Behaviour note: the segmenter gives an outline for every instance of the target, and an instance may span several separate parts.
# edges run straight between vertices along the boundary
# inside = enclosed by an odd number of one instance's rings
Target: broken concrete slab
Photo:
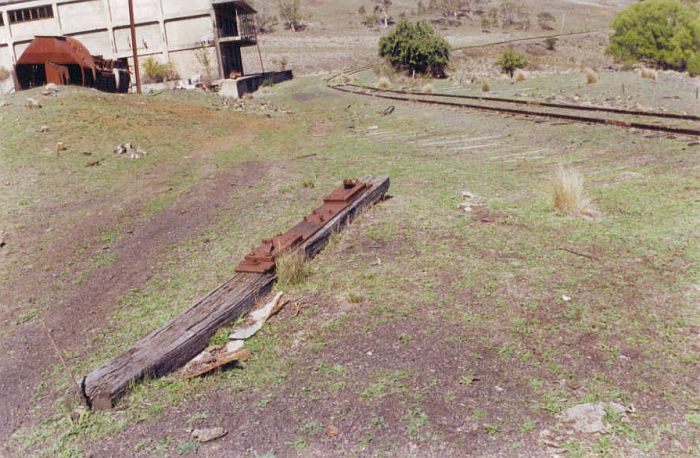
[[[199,442],[204,443],[212,441],[220,438],[226,436],[227,432],[224,428],[220,427],[213,427],[211,428],[206,428],[196,429],[191,432],[191,437]]]

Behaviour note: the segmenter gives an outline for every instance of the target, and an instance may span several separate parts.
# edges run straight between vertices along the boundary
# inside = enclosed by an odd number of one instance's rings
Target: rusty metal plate
[[[252,250],[236,268],[236,272],[265,273],[274,269],[276,257],[285,250],[292,249],[302,244],[342,211],[351,203],[370,188],[370,185],[359,180],[349,180],[344,180],[343,185],[324,198],[324,204],[316,209],[284,234],[279,234],[270,239],[264,239],[260,245]]]

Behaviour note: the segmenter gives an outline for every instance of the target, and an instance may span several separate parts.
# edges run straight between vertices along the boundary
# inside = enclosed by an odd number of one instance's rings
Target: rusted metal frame
[[[301,245],[309,239],[359,197],[370,189],[371,185],[360,180],[352,180],[346,179],[341,186],[325,197],[323,205],[315,209],[312,213],[286,232],[269,239],[264,239],[260,245],[252,250],[236,268],[236,272],[243,273],[266,273],[272,271],[275,267],[276,258],[283,252]]]
[[[700,121],[700,116],[675,113],[649,112],[634,110],[621,109],[606,107],[599,107],[536,101],[531,101],[498,97],[476,96],[436,93],[428,94],[416,91],[406,91],[387,89],[380,89],[384,92],[413,95],[428,97],[436,97],[485,101],[500,102],[521,105],[568,109],[582,111],[602,112],[620,114],[648,117],[653,117],[685,120]],[[350,86],[364,89],[375,90],[380,90],[377,88],[353,84],[346,84]]]
[[[537,116],[547,118],[559,119],[594,124],[608,125],[645,130],[649,130],[683,135],[700,136],[700,130],[694,129],[681,128],[615,120],[611,120],[574,115],[546,112],[540,112],[511,108],[505,108],[474,104],[422,99],[407,97],[403,97],[379,94],[375,92],[366,92],[347,89],[340,86],[331,86],[332,89],[347,93],[363,95],[385,99],[455,107],[464,108],[470,108],[479,110],[512,114],[530,116]]]

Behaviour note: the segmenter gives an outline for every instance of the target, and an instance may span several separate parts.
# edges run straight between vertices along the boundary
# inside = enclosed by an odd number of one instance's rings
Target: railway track
[[[517,99],[469,96],[453,94],[427,93],[386,89],[350,84],[341,84],[328,86],[335,90],[347,93],[390,100],[476,110],[506,114],[602,125],[700,137],[700,126],[696,123],[700,120],[699,116],[671,113],[662,113],[611,108],[528,101]],[[676,121],[672,125],[669,120]]]

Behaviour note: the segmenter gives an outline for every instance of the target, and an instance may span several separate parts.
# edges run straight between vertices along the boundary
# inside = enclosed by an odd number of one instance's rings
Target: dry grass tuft
[[[595,216],[595,211],[592,206],[591,201],[584,193],[584,182],[583,178],[576,170],[560,168],[557,173],[552,182],[551,190],[552,196],[552,202],[554,209],[563,214],[574,216],[579,216],[590,217]]]
[[[490,83],[486,80],[484,79],[482,82],[481,86],[481,90],[484,92],[489,92],[491,88],[490,85]]]
[[[587,69],[585,73],[586,75],[586,80],[589,85],[598,83],[599,79],[599,75],[595,70],[591,69]]]
[[[352,80],[352,79],[349,75],[342,73],[339,78],[342,84],[347,84],[351,82]]]
[[[430,83],[428,83],[424,85],[421,90],[423,93],[427,93],[431,94],[434,92],[434,88],[432,84]]]
[[[658,74],[656,70],[647,68],[642,68],[639,70],[639,74],[641,78],[648,79],[656,81],[658,77]]]
[[[308,267],[306,261],[305,251],[301,249],[293,249],[295,250],[286,251],[280,254],[276,259],[276,272],[278,285],[282,286],[295,285],[300,284],[308,275]]]
[[[517,70],[516,70],[514,74],[514,78],[516,82],[519,82],[527,80],[529,76],[527,72],[523,70],[519,69]]]
[[[10,71],[7,68],[0,66],[0,82],[7,80],[11,75]]]
[[[381,77],[377,83],[377,87],[381,89],[389,89],[391,86],[391,81],[389,78],[385,77]]]

